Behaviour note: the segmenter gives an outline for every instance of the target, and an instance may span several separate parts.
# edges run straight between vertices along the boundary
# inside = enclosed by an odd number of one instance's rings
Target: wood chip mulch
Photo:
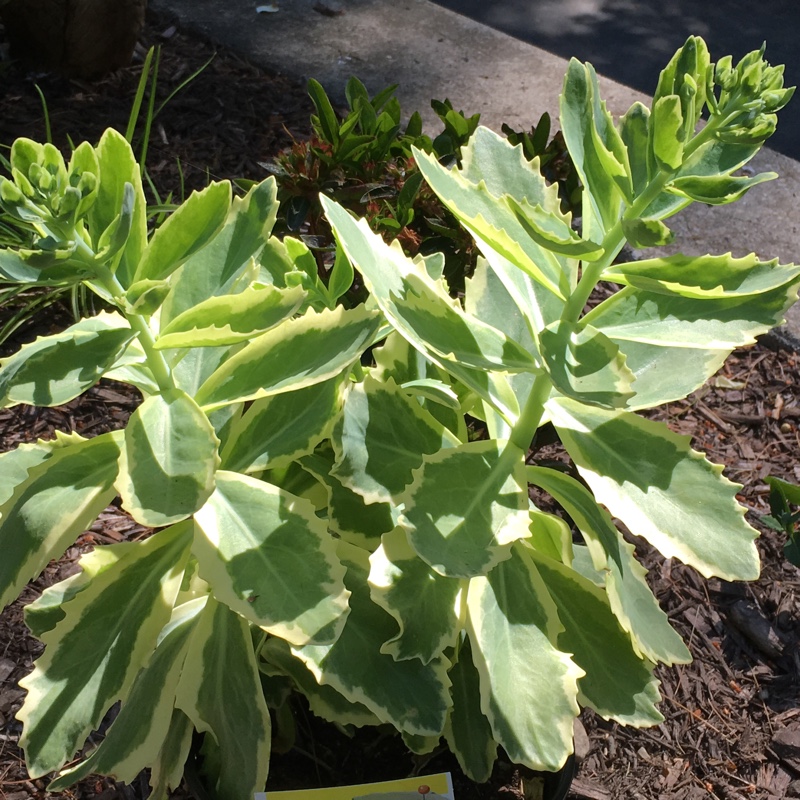
[[[656,595],[695,655],[691,665],[659,669],[665,722],[654,729],[630,730],[584,712],[583,759],[570,796],[590,800],[773,800],[800,795],[800,572],[783,559],[781,536],[761,526],[760,516],[769,512],[764,476],[772,475],[800,483],[800,355],[760,345],[733,353],[718,376],[685,401],[673,403],[650,414],[692,438],[693,446],[724,466],[726,476],[744,485],[739,494],[750,522],[765,533],[758,541],[764,567],[760,580],[745,585],[705,579],[676,561],[665,560],[643,541],[634,540]],[[263,163],[294,139],[308,135],[310,106],[303,87],[265,73],[232,54],[222,52],[177,30],[169,21],[150,14],[139,55],[152,43],[162,44],[158,92],[163,98],[214,55],[207,68],[172,100],[158,117],[147,166],[160,195],[187,193],[212,178],[264,178]],[[8,144],[17,136],[44,138],[44,116],[34,83],[45,93],[55,142],[95,140],[109,124],[124,130],[141,66],[135,64],[93,84],[44,75],[34,76],[0,63],[0,143]],[[139,538],[147,533],[112,505],[58,562],[54,562],[0,617],[0,800],[56,797],[46,791],[46,780],[29,780],[16,744],[21,728],[14,716],[24,695],[16,686],[41,650],[27,634],[20,609],[44,588],[74,572],[77,557],[95,545]],[[5,450],[58,429],[91,435],[122,426],[139,397],[119,384],[103,382],[82,397],[60,408],[0,410],[0,449]],[[273,761],[272,789],[290,785],[298,779],[334,781],[311,756],[330,752],[334,765],[345,763],[343,752],[370,746],[365,739],[342,744],[328,728],[298,723],[300,750]],[[479,787],[455,774],[457,800],[522,799],[521,775],[500,763],[490,783]],[[148,787],[144,776],[128,787],[104,778],[88,779],[60,796],[67,798],[145,798]],[[394,747],[379,763],[384,778],[455,768],[451,759],[438,755],[421,765]],[[340,773],[335,782],[355,782]]]

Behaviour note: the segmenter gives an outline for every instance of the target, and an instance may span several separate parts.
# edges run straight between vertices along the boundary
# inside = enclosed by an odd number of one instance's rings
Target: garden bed
[[[657,728],[638,731],[606,723],[587,711],[582,718],[590,742],[573,790],[573,797],[683,800],[697,798],[773,798],[800,796],[800,658],[798,654],[800,573],[783,559],[780,537],[767,531],[760,541],[763,569],[760,581],[745,585],[702,580],[694,571],[656,555],[644,542],[636,541],[638,553],[649,570],[650,584],[695,657],[692,665],[659,669],[666,722]],[[161,196],[187,194],[213,178],[264,178],[263,163],[294,139],[308,135],[311,106],[303,87],[262,72],[231,54],[218,53],[208,67],[168,104],[156,121],[147,168]],[[717,378],[687,400],[664,407],[655,414],[677,431],[692,436],[694,447],[726,467],[726,476],[744,485],[740,497],[754,526],[768,509],[764,478],[768,473],[799,482],[800,356],[762,346],[734,353]],[[0,142],[9,143],[17,136],[45,138],[44,113],[33,83],[38,83],[46,98],[54,142],[95,140],[108,125],[124,130],[140,70],[135,66],[92,84],[44,76],[29,76],[1,65]],[[350,741],[333,727],[314,721],[300,705],[295,709],[298,735],[294,749],[273,759],[270,786],[276,789],[355,783],[458,768],[447,754],[411,759],[393,736],[377,737],[371,731]],[[19,601],[0,616],[0,798],[47,798],[46,781],[29,782],[15,744],[20,728],[14,717],[22,694],[15,686],[38,654],[37,643],[26,636]],[[106,382],[61,409],[19,408],[0,412],[0,447],[3,451],[61,428],[90,436],[121,425],[138,402],[135,391]],[[143,42],[163,44],[158,89],[164,97],[211,58],[214,49],[175,30],[167,20],[150,17]],[[94,545],[136,539],[147,533],[112,506],[69,552],[30,587],[22,601],[73,571],[77,557]],[[489,784],[477,786],[456,775],[457,800],[522,797],[519,774],[500,762]],[[102,779],[85,781],[64,797],[145,797],[146,780],[124,788]],[[65,311],[55,310],[40,324],[57,327],[70,321]],[[50,330],[21,330],[21,340]]]

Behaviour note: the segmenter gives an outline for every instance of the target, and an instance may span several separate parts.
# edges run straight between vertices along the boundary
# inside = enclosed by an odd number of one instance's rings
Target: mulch
[[[764,476],[773,475],[800,483],[800,387],[798,354],[760,344],[732,354],[719,375],[686,400],[670,404],[650,414],[691,438],[694,447],[725,466],[725,475],[742,485],[739,496],[751,523],[764,532],[758,543],[764,565],[760,580],[745,585],[705,579],[676,561],[664,559],[644,542],[633,538],[659,601],[691,648],[695,660],[687,666],[659,668],[665,723],[642,731],[608,723],[588,711],[583,713],[582,761],[570,796],[590,800],[771,800],[800,796],[800,572],[783,559],[781,536],[761,525],[760,517],[769,511]],[[311,105],[302,87],[177,30],[171,21],[150,14],[136,64],[95,83],[27,73],[0,62],[0,142],[7,144],[20,135],[43,140],[46,120],[36,86],[43,90],[55,144],[97,139],[108,125],[125,130],[146,47],[162,45],[157,93],[164,98],[210,59],[206,68],[168,103],[156,120],[147,169],[161,197],[180,197],[216,178],[265,178],[263,163],[294,140],[308,136]],[[478,786],[461,777],[452,758],[440,751],[422,760],[405,754],[394,736],[364,732],[350,740],[297,706],[297,746],[273,760],[270,789],[334,785],[453,770],[457,800],[521,799],[531,795],[531,775],[500,762],[489,784]],[[93,546],[143,537],[148,533],[112,505],[58,562],[52,563],[0,617],[0,800],[50,797],[44,780],[29,781],[16,743],[21,727],[14,717],[24,694],[16,685],[42,649],[25,630],[21,608],[43,588],[76,571],[75,560]],[[0,449],[5,450],[60,429],[90,435],[122,426],[139,399],[134,391],[105,381],[82,397],[57,409],[20,408],[0,411]],[[145,777],[126,787],[101,777],[88,779],[64,793],[63,797],[137,800],[147,795]],[[69,322],[67,310],[53,309],[47,319],[20,333],[20,341]]]

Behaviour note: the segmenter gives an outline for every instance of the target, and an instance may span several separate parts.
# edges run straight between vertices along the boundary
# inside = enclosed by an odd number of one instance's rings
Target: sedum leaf
[[[460,643],[456,660],[449,674],[452,684],[453,706],[448,717],[445,733],[446,742],[467,776],[475,782],[484,783],[489,781],[497,754],[497,743],[494,739],[491,727],[481,708],[480,675],[473,663],[470,641],[466,636]]]
[[[557,605],[559,618],[566,629],[556,639],[560,650],[571,653],[574,661],[586,674],[579,680],[580,700],[606,719],[612,719],[622,724],[640,727],[655,725],[664,719],[655,706],[660,700],[657,680],[653,675],[654,664],[640,657],[632,645],[630,637],[620,626],[610,606],[606,593],[575,571],[556,561],[539,554],[531,548],[527,551],[533,559],[550,595]]]
[[[462,152],[462,170],[445,168],[431,155],[413,148],[415,160],[428,183],[441,200],[476,239],[487,258],[492,250],[521,269],[559,298],[567,298],[574,278],[573,268],[565,259],[552,251],[547,240],[534,231],[534,238],[518,215],[516,204],[525,203],[531,207],[538,205],[548,214],[569,226],[569,218],[560,214],[558,198],[538,171],[538,164],[528,162],[520,145],[514,147],[504,138],[483,127],[479,127]]]
[[[381,721],[363,704],[351,702],[330,685],[320,685],[312,673],[299,658],[293,655],[287,641],[272,637],[267,639],[260,651],[262,658],[270,665],[291,678],[295,686],[308,700],[310,709],[314,714],[337,725],[352,725],[359,727],[366,725],[380,725]]]
[[[515,540],[529,536],[528,523],[528,498],[522,454],[517,450],[505,452],[502,444],[494,439],[467,443],[426,456],[421,467],[415,471],[413,482],[398,500],[405,505],[399,522],[408,535],[411,546],[434,570],[444,576],[459,578],[485,574],[496,564],[510,556],[510,546]]]
[[[633,546],[625,542],[606,511],[583,485],[571,477],[553,469],[528,466],[527,475],[532,483],[546,490],[564,508],[581,532],[588,547],[594,568],[604,581],[611,609],[622,627],[629,635],[638,653],[651,661],[670,664],[691,662],[691,655],[680,637],[672,627],[645,580],[646,571],[635,558]]]
[[[556,389],[563,394],[585,403],[611,408],[625,407],[635,393],[632,387],[635,377],[626,365],[624,355],[616,344],[600,331],[588,324],[576,325],[563,321],[549,325],[540,335],[541,352],[549,374]]]
[[[222,798],[251,798],[255,792],[263,790],[266,782],[270,753],[271,723],[262,690],[249,627],[246,621],[223,604],[209,597],[192,633],[184,668],[178,685],[176,707],[185,713],[199,732],[205,732],[216,757],[206,762],[211,789],[215,796]]]
[[[167,800],[170,795],[170,790],[177,789],[183,779],[184,767],[188,758],[194,732],[193,725],[189,719],[182,711],[175,709],[172,715],[170,725],[156,761],[151,764],[151,775],[150,779],[151,793],[148,800]]]
[[[457,636],[463,624],[459,610],[461,606],[460,598],[465,586],[463,581],[439,575],[420,559],[408,543],[405,532],[399,527],[383,535],[381,545],[370,557],[371,568],[369,578],[371,598],[397,620],[400,631],[381,646],[381,651],[400,661],[416,658],[427,664],[440,655],[449,647],[455,646]]]
[[[51,559],[60,557],[63,553],[111,501],[116,493],[113,487],[121,437],[120,433],[107,433],[89,440],[71,437],[53,446],[49,456],[45,459],[41,450],[25,449],[27,475],[15,485],[0,509],[0,547],[4,555],[0,562],[0,608],[15,599],[28,581],[37,575]],[[22,469],[21,459],[4,456],[0,464],[0,475]],[[15,469],[6,471],[11,465]]]
[[[236,294],[211,297],[173,318],[161,331],[155,343],[157,349],[230,345],[246,341],[270,329],[292,316],[299,308],[306,296],[305,292],[300,286],[285,289],[268,286],[251,286]]]
[[[231,187],[229,181],[213,182],[200,191],[193,192],[156,230],[149,242],[136,271],[135,279],[139,281],[144,279],[159,280],[166,278],[188,258],[203,247],[217,234],[226,218],[231,202]]]
[[[231,471],[250,472],[286,466],[301,456],[311,452],[329,434],[340,408],[343,382],[341,376],[295,391],[289,391],[254,401],[243,415],[234,422],[226,445],[221,454],[223,467]]]
[[[331,473],[348,487],[362,496],[369,503],[388,502],[401,493],[412,480],[412,471],[420,466],[424,455],[435,453],[456,443],[455,438],[435,419],[396,385],[393,380],[377,381],[368,375],[362,383],[354,385],[347,395],[342,413],[334,428],[332,440],[337,459]]]
[[[20,403],[50,407],[67,403],[98,382],[106,370],[116,362],[135,335],[123,317],[115,313],[103,312],[97,316],[81,320],[60,333],[38,339],[21,347],[14,355],[0,361],[0,406],[7,407]]]
[[[338,556],[347,569],[345,581],[350,593],[350,612],[341,635],[334,645],[293,648],[293,652],[305,663],[320,684],[330,685],[352,702],[363,704],[382,721],[393,724],[398,730],[421,736],[438,736],[442,732],[450,703],[448,671],[449,663],[441,656],[426,666],[418,660],[396,661],[389,655],[380,652],[381,645],[396,632],[396,622],[370,599],[367,580],[369,568],[368,553],[345,542],[338,542]]]
[[[126,203],[126,185],[133,188],[133,206],[130,218],[130,227],[116,269],[116,277],[125,289],[133,283],[136,270],[147,244],[147,225],[146,202],[142,185],[140,169],[130,145],[121,133],[109,128],[102,136],[96,150],[100,174],[96,200],[89,209],[88,216],[89,227],[92,234],[95,250],[99,250],[104,235],[109,239],[117,223],[117,219]]]
[[[196,396],[197,402],[204,406],[211,407],[249,400],[307,387],[338,375],[351,365],[372,342],[381,324],[379,313],[360,306],[349,310],[342,307],[318,313],[310,310],[302,317],[288,321],[279,327],[259,336],[222,364],[199,389]]]
[[[311,503],[263,481],[226,471],[217,473],[216,489],[204,506],[194,515],[197,526],[194,551],[199,563],[201,577],[213,586],[215,596],[243,617],[271,633],[296,645],[332,643],[337,639],[347,615],[347,593],[343,584],[344,570],[336,557],[335,542],[329,534],[324,520],[317,517]]]
[[[172,289],[160,311],[160,322],[164,327],[175,317],[211,297],[230,294],[241,279],[253,266],[253,259],[258,257],[264,248],[275,221],[277,210],[277,189],[275,179],[271,177],[251,188],[244,197],[235,197],[220,230],[203,248],[193,253],[171,277]]]
[[[97,575],[90,585],[65,606],[65,618],[43,637],[45,652],[36,662],[34,671],[19,683],[29,692],[18,717],[25,727],[19,744],[25,751],[29,772],[33,778],[58,769],[81,747],[86,736],[99,725],[106,712],[116,701],[127,697],[138,672],[150,657],[161,630],[168,621],[189,551],[189,526],[177,525],[125,550],[117,564]]]
[[[755,254],[736,259],[729,253],[724,255],[686,256],[680,254],[615,265],[604,272],[604,279],[632,286],[647,292],[703,299],[743,297],[762,294],[797,285],[800,281],[800,265],[779,265],[777,259],[762,263]]]
[[[116,483],[124,507],[140,524],[156,527],[186,519],[203,505],[214,489],[214,476],[219,464],[217,449],[219,443],[210,421],[189,395],[177,388],[148,398],[134,411],[125,430],[124,444],[119,459],[119,474]]]
[[[628,412],[613,412],[581,405],[565,398],[549,401],[548,410],[564,444],[598,501],[602,503],[636,535],[643,536],[667,557],[676,557],[695,568],[706,577],[716,576],[729,580],[753,580],[759,575],[759,560],[754,541],[758,533],[744,521],[744,510],[736,503],[735,496],[739,487],[722,476],[722,467],[708,462],[702,454],[691,449],[688,436],[675,435],[662,423],[646,420]]]
[[[530,556],[522,548],[514,548],[511,557],[497,565],[488,575],[476,577],[470,581],[467,602],[467,630],[471,641],[473,660],[480,676],[481,710],[488,719],[495,739],[504,749],[513,763],[524,764],[530,768],[554,771],[560,768],[572,751],[573,720],[578,714],[578,681],[584,673],[567,654],[559,651],[553,643],[562,629],[555,606]]]
[[[176,689],[184,665],[189,638],[207,599],[203,598],[178,607],[161,633],[158,643],[146,666],[139,672],[128,696],[102,742],[87,758],[64,772],[48,786],[48,791],[59,791],[93,773],[108,775],[130,784],[143,769],[158,761],[161,750],[167,742],[172,724]]]

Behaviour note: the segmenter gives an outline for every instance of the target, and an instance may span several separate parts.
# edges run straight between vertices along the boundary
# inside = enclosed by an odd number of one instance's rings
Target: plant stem
[[[77,248],[91,263],[99,282],[111,296],[120,311],[124,315],[131,327],[135,332],[145,354],[148,367],[161,391],[168,391],[176,388],[171,373],[162,353],[155,348],[155,338],[146,317],[133,313],[128,313],[125,309],[125,290],[113,272],[105,265],[97,262],[95,253],[76,230],[73,235],[78,244]]]
[[[675,178],[683,165],[696,150],[714,136],[719,124],[715,117],[696,134],[684,149],[681,167],[671,171],[660,171],[624,213],[619,221],[607,233],[602,244],[604,254],[600,259],[590,262],[583,262],[583,271],[576,288],[567,300],[561,318],[564,321],[576,323],[579,319],[588,299],[604,272],[612,263],[625,241],[622,225],[623,220],[632,220],[641,217],[669,183]]]

